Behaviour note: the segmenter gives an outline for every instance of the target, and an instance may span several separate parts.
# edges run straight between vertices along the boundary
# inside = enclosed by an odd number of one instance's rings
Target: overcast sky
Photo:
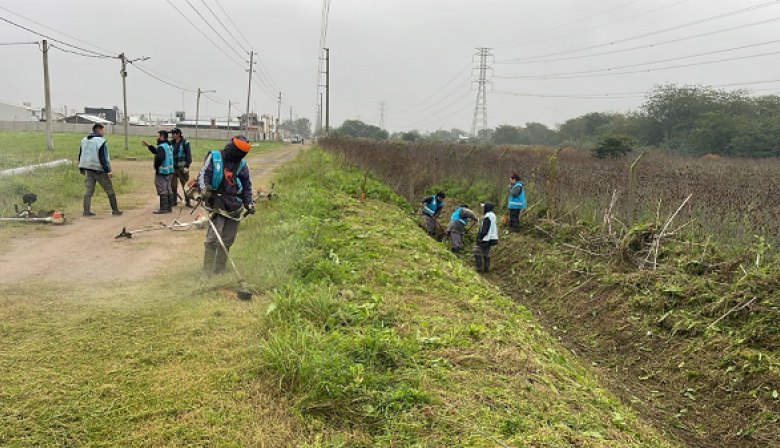
[[[780,43],[774,32],[780,23],[780,0],[561,0],[331,0],[326,44],[331,50],[331,127],[348,118],[379,125],[380,100],[386,103],[385,127],[389,130],[471,128],[476,96],[474,49],[492,47],[492,92],[487,93],[488,126],[538,121],[551,126],[591,111],[627,111],[641,106],[642,93],[661,83],[743,86],[764,94],[780,91]],[[251,111],[277,114],[276,90],[283,91],[282,118],[286,119],[292,106],[294,115],[315,120],[317,93],[323,0],[144,0],[95,2],[83,0],[0,0],[0,17],[77,47],[113,56],[123,52],[131,59],[149,56],[149,61],[136,62],[177,87],[218,91],[212,95],[218,103],[201,96],[201,116],[225,119],[228,100],[239,103],[233,117],[245,111],[248,79],[244,51],[251,46],[262,61],[252,90]],[[54,49],[49,53],[53,109],[123,106],[119,60],[82,57]],[[35,45],[1,45],[0,50],[0,102],[44,104],[41,54]],[[131,66],[128,70],[128,108],[131,115],[154,114],[165,117],[182,108],[194,118],[196,94],[159,82]],[[32,41],[42,38],[0,20],[0,43]],[[568,77],[512,78],[512,76],[564,75]],[[219,33],[211,29],[193,9],[197,9]],[[520,65],[507,61],[539,57]],[[80,52],[72,47],[52,42],[56,46]],[[741,58],[707,65],[703,62]],[[233,32],[229,35],[215,17]],[[171,3],[195,25],[189,24]],[[750,84],[777,79],[775,83]]]

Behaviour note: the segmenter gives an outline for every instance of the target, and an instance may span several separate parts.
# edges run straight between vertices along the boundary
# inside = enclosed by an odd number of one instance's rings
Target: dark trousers
[[[509,219],[508,226],[511,231],[519,231],[520,227],[520,215],[523,210],[517,209],[509,209]]]
[[[99,173],[89,170],[85,170],[85,197],[91,198],[94,193],[96,184],[100,185],[107,195],[111,196],[115,194],[113,188],[111,179],[108,177],[107,173]]]
[[[171,178],[171,193],[174,197],[174,206],[178,201],[178,184],[180,183],[182,187],[182,197],[184,197],[184,193],[186,193],[186,183],[189,179],[189,174],[180,169],[175,169],[173,174]]]
[[[155,187],[159,196],[168,195],[172,195],[171,184],[171,179],[173,174],[164,174],[155,173]]]
[[[483,245],[475,244],[474,249],[475,262],[477,271],[489,272],[490,264],[490,250],[492,246],[488,244]]]

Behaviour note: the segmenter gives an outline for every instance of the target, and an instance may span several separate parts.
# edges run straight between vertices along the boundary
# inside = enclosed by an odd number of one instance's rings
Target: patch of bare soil
[[[9,240],[10,248],[0,255],[0,282],[53,281],[69,281],[79,283],[138,280],[148,275],[168,270],[178,265],[191,265],[199,263],[204,230],[159,230],[141,233],[131,239],[115,237],[125,228],[129,230],[160,228],[161,223],[171,225],[176,218],[181,222],[192,222],[202,208],[190,216],[190,208],[176,207],[171,214],[155,215],[151,212],[160,206],[153,185],[153,171],[148,162],[116,160],[113,165],[133,177],[148,180],[148,187],[136,193],[118,198],[119,205],[125,212],[120,216],[112,216],[105,196],[99,186],[93,200],[93,210],[99,214],[93,217],[71,216],[68,225],[53,226],[44,232],[24,232],[20,237]],[[299,144],[252,156],[248,161],[255,190],[266,183],[273,169],[294,157],[301,148]]]

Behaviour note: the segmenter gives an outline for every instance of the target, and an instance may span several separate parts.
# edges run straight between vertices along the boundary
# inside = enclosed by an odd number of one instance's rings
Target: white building
[[[2,102],[0,102],[0,121],[39,121],[41,117],[41,109],[36,109],[26,105],[18,105]]]

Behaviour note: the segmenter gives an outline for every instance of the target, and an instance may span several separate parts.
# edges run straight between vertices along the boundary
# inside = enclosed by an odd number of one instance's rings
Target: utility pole
[[[129,132],[128,127],[128,115],[127,102],[126,79],[127,75],[126,66],[128,62],[132,63],[139,60],[144,61],[150,59],[149,57],[143,57],[128,61],[124,53],[122,53],[117,57],[120,59],[122,66],[120,73],[122,78],[123,92],[123,106],[124,130],[125,150],[129,150],[128,136]]]
[[[330,104],[329,99],[330,88],[329,79],[329,48],[324,48],[326,53],[325,60],[326,64],[326,68],[325,72],[326,78],[325,115],[325,137],[329,137],[329,108]]]
[[[53,150],[53,128],[51,107],[50,82],[48,64],[48,44],[47,40],[42,41],[43,64],[45,97],[46,119],[47,143],[47,150]]]
[[[123,96],[123,110],[124,132],[125,150],[129,150],[128,135],[128,115],[127,104],[126,81],[127,74],[126,70],[126,66],[127,60],[124,53],[121,53],[119,56],[122,66],[120,74],[122,78]]]
[[[492,57],[491,48],[480,47],[477,54],[480,59],[478,70],[478,91],[476,100],[471,135],[479,138],[478,132],[483,131],[483,138],[487,138],[487,134],[488,126],[487,121],[486,86],[493,83],[487,79],[488,75],[488,70],[493,70],[489,65],[488,59]]]
[[[199,109],[200,97],[202,93],[215,93],[217,90],[202,90],[198,87],[197,92],[196,108],[195,139],[195,146],[197,149],[198,143],[198,139],[199,119]]]
[[[248,82],[248,88],[247,99],[245,120],[244,125],[245,133],[249,134],[248,133],[249,125],[250,96],[251,98],[251,88],[253,73],[254,71],[253,66],[255,63],[253,59],[254,53],[252,49],[249,52],[250,59],[249,60],[249,67],[248,71],[249,75]]]
[[[318,106],[317,121],[316,125],[317,127],[316,132],[315,134],[319,137],[320,134],[322,130],[323,116],[322,117],[323,99],[323,94],[319,92],[319,101]]]
[[[382,100],[379,104],[380,108],[379,113],[380,111],[379,128],[384,130],[385,126],[384,122],[386,109],[386,103]]]
[[[279,92],[278,99],[278,107],[277,118],[275,128],[275,140],[279,140],[280,135],[279,131],[280,117],[281,110],[282,96],[282,92]]]
[[[229,101],[229,105],[227,119],[227,124],[226,128],[227,132],[227,140],[231,139],[230,138],[230,117],[231,113],[232,103],[233,102]]]

